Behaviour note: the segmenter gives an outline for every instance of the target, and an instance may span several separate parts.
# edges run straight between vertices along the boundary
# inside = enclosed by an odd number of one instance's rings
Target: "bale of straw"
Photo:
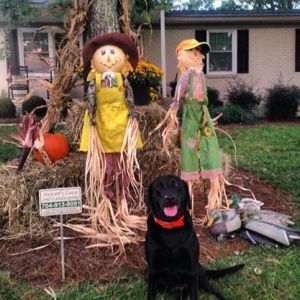
[[[143,144],[144,142],[143,151],[156,150],[161,151],[163,146],[162,143],[162,134],[163,128],[156,131],[150,136],[150,132],[152,132],[155,128],[163,119],[165,117],[166,111],[163,107],[156,103],[152,103],[147,106],[140,106],[136,108],[139,127],[142,136]],[[177,147],[178,143],[177,136],[174,136],[172,145],[170,149]]]
[[[79,186],[83,188],[84,180],[84,172],[85,156],[79,153],[70,153],[68,157],[56,162],[50,167],[30,159],[21,173],[16,173],[15,161],[5,165],[0,165],[0,218],[3,222],[2,227],[7,235],[20,235],[25,234],[42,235],[48,232],[49,228],[49,218],[39,217],[38,193],[39,189]]]
[[[141,151],[138,154],[138,158],[140,165],[141,170],[143,174],[143,185],[145,190],[153,180],[160,175],[165,175],[169,174],[180,175],[180,166],[179,162],[180,158],[180,148],[174,148],[170,151],[171,157],[168,157],[166,153],[157,150]]]
[[[81,135],[85,110],[87,109],[87,102],[82,100],[76,99],[71,102],[69,106],[68,114],[66,118],[66,134],[71,145],[72,149],[77,150],[79,146]]]

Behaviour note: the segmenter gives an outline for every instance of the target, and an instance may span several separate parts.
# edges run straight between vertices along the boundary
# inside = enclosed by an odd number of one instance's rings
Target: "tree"
[[[226,1],[222,1],[222,5],[217,8],[222,9],[259,9],[257,10],[266,9],[274,10],[283,9],[294,9],[300,6],[300,0],[279,0],[275,1],[271,0],[242,0],[244,1],[238,0],[224,0]]]
[[[189,0],[185,1],[180,1],[180,3],[178,4],[174,4],[173,7],[176,10],[205,10],[214,9],[214,0]]]

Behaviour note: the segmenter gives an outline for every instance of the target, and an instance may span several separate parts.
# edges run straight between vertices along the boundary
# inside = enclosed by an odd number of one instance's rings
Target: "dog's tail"
[[[232,274],[242,269],[245,265],[244,264],[241,264],[237,265],[223,269],[219,270],[205,270],[206,274],[209,279],[217,279],[225,276],[228,275]]]

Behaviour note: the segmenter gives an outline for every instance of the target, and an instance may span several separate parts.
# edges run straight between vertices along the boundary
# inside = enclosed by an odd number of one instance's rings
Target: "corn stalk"
[[[74,80],[73,75],[75,67],[80,63],[79,39],[85,28],[86,24],[87,16],[90,6],[93,2],[93,0],[73,0],[73,5],[69,12],[64,19],[64,26],[67,32],[64,40],[65,46],[59,50],[57,54],[58,66],[58,70],[57,74],[54,78],[53,83],[48,85],[48,89],[50,93],[50,97],[47,114],[43,120],[42,125],[43,131],[49,131],[59,120],[63,108],[67,100],[67,96],[74,84]]]

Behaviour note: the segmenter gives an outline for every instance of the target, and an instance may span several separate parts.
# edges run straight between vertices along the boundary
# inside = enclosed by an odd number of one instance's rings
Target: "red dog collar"
[[[165,229],[171,229],[184,226],[184,215],[182,216],[178,219],[174,221],[170,222],[166,222],[161,220],[157,218],[153,215],[155,223],[156,223]]]

